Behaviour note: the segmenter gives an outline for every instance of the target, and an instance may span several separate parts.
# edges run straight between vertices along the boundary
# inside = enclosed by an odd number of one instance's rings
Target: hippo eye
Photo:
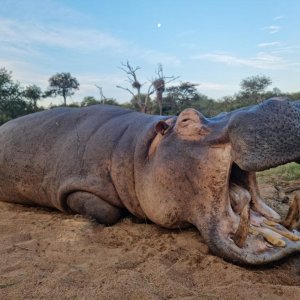
[[[186,122],[190,120],[187,118],[185,119],[183,119],[182,122]]]

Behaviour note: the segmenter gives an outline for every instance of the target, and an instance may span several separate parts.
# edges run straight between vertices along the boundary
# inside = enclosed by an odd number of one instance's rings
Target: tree
[[[85,98],[84,96],[82,103],[81,101],[81,106],[83,107],[93,105],[99,104],[103,104],[119,106],[119,104],[115,99],[111,98],[106,98],[102,100],[98,101],[95,97],[91,96],[86,96]]]
[[[135,73],[141,68],[139,66],[135,67],[132,67],[129,62],[128,60],[125,65],[125,63],[121,63],[122,67],[120,69],[126,73],[127,77],[127,81],[131,84],[131,88],[119,86],[119,85],[116,87],[125,90],[131,94],[136,101],[137,104],[140,112],[147,112],[147,106],[150,95],[154,93],[154,90],[153,90],[151,85],[149,86],[147,95],[146,97],[142,97],[141,89],[143,85],[140,82],[137,78],[137,74]]]
[[[1,124],[12,119],[26,114],[32,112],[25,100],[24,102],[22,90],[19,83],[14,82],[11,76],[11,72],[8,72],[5,68],[1,68],[0,71],[0,124]]]
[[[300,92],[296,92],[292,93],[287,93],[286,95],[290,98],[288,99],[295,100],[300,100]]]
[[[163,68],[160,63],[156,72],[156,78],[148,82],[148,88],[147,93],[142,93],[141,89],[146,83],[141,84],[137,77],[137,72],[141,68],[138,66],[133,68],[127,60],[127,64],[123,63],[122,64],[121,70],[125,72],[127,76],[128,80],[127,81],[131,84],[131,88],[119,86],[116,87],[128,91],[132,95],[135,100],[136,98],[136,103],[139,107],[139,111],[144,112],[148,112],[151,105],[151,95],[156,92],[156,97],[159,108],[160,115],[162,112],[162,103],[163,99],[162,95],[165,90],[165,85],[170,82],[178,78],[173,76],[168,77],[164,76],[163,72]]]
[[[41,88],[36,85],[31,85],[27,87],[26,87],[24,91],[23,92],[24,97],[28,99],[32,105],[34,110],[37,111],[38,109],[37,105],[37,101],[41,99],[43,94]]]
[[[100,103],[95,97],[91,96],[88,96],[84,97],[81,103],[82,108],[83,107],[97,104],[101,104]]]
[[[134,96],[133,95],[132,99],[128,102],[120,104],[119,105],[124,108],[133,110],[137,111],[141,111],[136,97]],[[158,112],[154,109],[156,108],[152,100],[150,99],[148,100],[147,101],[147,107],[146,112],[150,114],[156,113]],[[147,94],[141,93],[140,98],[143,103],[145,103],[148,96]]]
[[[281,96],[282,95],[282,91],[277,87],[274,87],[272,91],[272,94],[275,96]]]
[[[106,101],[102,104],[110,105],[119,106],[121,105],[117,102],[117,100],[113,98],[107,98],[103,101]]]
[[[159,114],[162,115],[163,103],[163,94],[165,90],[165,85],[177,79],[178,77],[171,76],[169,77],[164,76],[163,72],[163,68],[161,64],[159,64],[158,67],[156,74],[157,74],[157,78],[155,78],[152,82],[152,84],[156,93],[156,98],[159,109]],[[165,80],[168,79],[167,81]]]
[[[251,99],[257,103],[258,103],[263,100],[262,96],[266,89],[266,88],[272,84],[272,82],[271,78],[264,75],[257,75],[255,76],[249,77],[242,80],[241,84],[241,96],[247,99]]]
[[[64,106],[68,105],[67,104],[66,101],[67,97],[73,96],[72,95],[76,92],[74,91],[79,89],[79,84],[76,78],[72,77],[70,73],[58,73],[49,78],[49,88],[48,95],[55,96],[59,95],[63,97],[64,101]]]
[[[103,88],[95,84],[95,85],[99,91],[100,97],[100,102],[101,104],[105,103],[106,98],[107,99],[104,95],[103,92]]]
[[[166,89],[166,96],[163,101],[164,101],[164,110],[163,108],[164,113],[171,114],[175,114],[183,110],[184,108],[191,107],[198,97],[198,92],[196,88],[197,84],[195,84],[188,82],[181,82],[180,84],[175,86],[171,86]]]

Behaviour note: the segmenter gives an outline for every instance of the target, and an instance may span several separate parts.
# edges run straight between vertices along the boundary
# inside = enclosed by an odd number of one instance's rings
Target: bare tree
[[[102,87],[99,86],[95,84],[95,85],[99,91],[100,97],[100,103],[103,104],[106,102],[107,98],[104,96]]]
[[[123,71],[124,71],[127,76],[127,81],[131,84],[131,88],[119,86],[119,85],[116,87],[127,91],[133,96],[133,98],[137,100],[137,103],[141,112],[146,112],[147,106],[146,107],[147,104],[145,100],[144,102],[141,96],[141,91],[142,85],[138,79],[136,73],[140,68],[139,66],[135,67],[132,67],[129,62],[128,60],[125,65],[125,63],[121,63],[122,67],[119,68]]]
[[[147,83],[141,83],[138,79],[136,74],[140,67],[132,67],[128,61],[125,63],[120,64],[123,66],[120,69],[125,72],[127,76],[127,80],[130,84],[131,88],[120,86],[119,85],[116,87],[125,90],[131,94],[133,98],[137,100],[137,103],[141,112],[147,112],[148,107],[150,99],[150,96],[156,92],[157,101],[159,106],[160,114],[162,114],[162,96],[165,89],[165,85],[170,82],[178,78],[173,76],[168,77],[164,76],[163,72],[163,68],[160,63],[156,72],[156,78],[148,81],[148,88],[147,92],[144,98],[141,92],[142,87]]]
[[[159,64],[156,73],[157,76],[156,77],[153,81],[152,79],[152,84],[156,93],[156,98],[159,108],[160,115],[162,115],[163,97],[163,92],[164,94],[166,84],[171,82],[179,78],[179,76],[175,77],[176,76],[170,76],[168,77],[163,75],[163,68],[161,64]]]

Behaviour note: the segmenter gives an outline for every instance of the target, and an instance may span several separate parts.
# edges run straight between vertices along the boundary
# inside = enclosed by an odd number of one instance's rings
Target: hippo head
[[[300,104],[283,99],[274,98],[265,101],[261,104],[227,113],[208,119],[194,109],[185,109],[179,116],[157,122],[148,152],[146,162],[136,170],[138,195],[145,215],[156,223],[166,227],[176,228],[191,224],[196,226],[213,253],[234,262],[256,265],[272,262],[300,249],[300,235],[294,228],[298,225],[300,204],[297,194],[295,194],[287,216],[284,220],[262,200],[256,181],[256,172],[287,163],[300,160]],[[144,176],[139,176],[141,171]]]

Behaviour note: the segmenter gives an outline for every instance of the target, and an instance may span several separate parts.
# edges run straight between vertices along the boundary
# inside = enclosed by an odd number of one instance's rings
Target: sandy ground
[[[55,211],[0,202],[0,299],[167,299],[300,299],[300,256],[294,256],[268,267],[252,268],[239,267],[212,255],[196,230],[192,229],[177,231],[167,230],[152,224],[136,224],[133,219],[126,218],[112,227],[105,227],[79,216],[67,215]],[[262,188],[265,198],[272,198],[274,193],[272,186],[264,184]],[[271,201],[272,205],[284,211],[287,205]]]

